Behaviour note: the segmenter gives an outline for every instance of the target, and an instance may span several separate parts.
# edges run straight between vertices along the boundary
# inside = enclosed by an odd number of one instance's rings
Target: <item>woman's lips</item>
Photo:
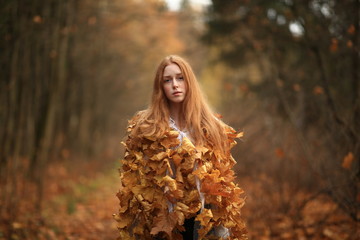
[[[182,92],[174,92],[173,95],[177,96],[182,94]]]

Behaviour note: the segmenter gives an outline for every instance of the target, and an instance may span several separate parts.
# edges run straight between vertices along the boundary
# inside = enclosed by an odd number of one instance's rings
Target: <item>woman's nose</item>
[[[178,83],[175,77],[173,80],[173,88],[177,88],[178,87]]]

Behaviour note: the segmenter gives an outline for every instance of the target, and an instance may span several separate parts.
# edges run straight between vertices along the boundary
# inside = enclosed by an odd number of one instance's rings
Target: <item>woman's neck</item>
[[[181,129],[184,127],[184,119],[182,111],[181,104],[172,103],[170,106],[169,110],[170,114],[170,117],[174,120],[176,125]]]

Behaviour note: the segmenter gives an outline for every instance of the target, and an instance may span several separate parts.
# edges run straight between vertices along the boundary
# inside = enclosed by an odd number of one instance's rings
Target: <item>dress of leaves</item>
[[[245,203],[241,195],[244,191],[233,182],[235,176],[232,168],[235,162],[230,153],[230,148],[225,157],[218,152],[211,149],[211,143],[201,147],[195,147],[188,138],[184,138],[180,146],[177,131],[171,129],[163,137],[156,139],[152,137],[136,137],[129,135],[125,143],[125,154],[120,172],[121,186],[117,196],[120,201],[119,213],[115,216],[120,235],[118,239],[126,240],[139,239],[153,239],[157,237],[161,239],[182,239],[180,232],[184,230],[183,224],[185,219],[195,217],[201,226],[198,232],[199,239],[215,239],[207,235],[213,227],[222,226],[230,229],[230,235],[228,239],[235,240],[247,239],[245,225],[241,217],[241,209]],[[225,126],[231,149],[236,143],[235,138],[243,136],[230,127]],[[205,206],[212,206],[211,209],[202,209],[199,193],[196,186],[196,177],[201,181],[201,192],[205,193]],[[130,133],[136,123],[136,119],[132,119],[127,131]],[[175,205],[170,212],[168,206],[169,202]],[[194,165],[198,166],[194,172]],[[170,167],[172,163],[176,168]]]

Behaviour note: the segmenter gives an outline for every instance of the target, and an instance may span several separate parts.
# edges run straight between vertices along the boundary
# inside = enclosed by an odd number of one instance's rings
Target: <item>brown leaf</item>
[[[352,164],[352,163],[354,160],[354,156],[352,152],[349,152],[343,159],[342,163],[342,167],[345,169],[349,169],[348,170],[351,168]]]
[[[170,236],[172,236],[172,232],[175,227],[177,223],[177,217],[175,213],[175,212],[168,213],[168,212],[163,211],[156,217],[154,217],[154,220],[155,224],[154,226],[151,230],[150,234],[155,235],[161,232],[165,232],[166,233]]]

